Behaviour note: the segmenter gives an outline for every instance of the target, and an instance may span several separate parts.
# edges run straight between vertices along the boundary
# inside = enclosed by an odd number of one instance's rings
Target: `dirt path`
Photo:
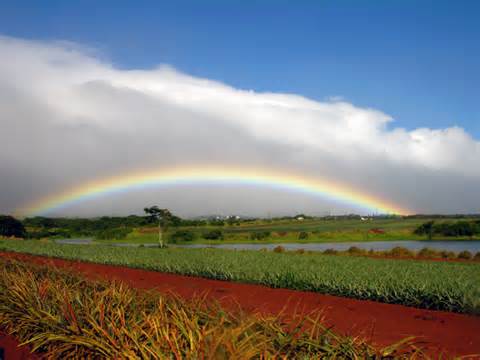
[[[345,335],[360,336],[366,339],[372,344],[381,346],[391,344],[412,335],[427,343],[428,352],[433,355],[443,352],[449,355],[458,355],[480,354],[480,317],[437,311],[424,310],[404,306],[357,300],[314,293],[282,289],[274,289],[258,285],[243,284],[176,275],[123,267],[57,259],[14,253],[0,252],[0,256],[36,263],[71,269],[90,278],[101,278],[121,280],[136,288],[145,289],[156,289],[162,292],[172,291],[186,298],[207,292],[209,296],[217,299],[225,306],[230,307],[239,304],[244,310],[276,314],[283,310],[286,315],[293,315],[295,311],[302,310],[303,312],[322,311],[327,325],[332,326],[334,331]]]

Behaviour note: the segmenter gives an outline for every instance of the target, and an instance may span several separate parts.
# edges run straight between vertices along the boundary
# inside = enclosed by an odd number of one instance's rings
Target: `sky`
[[[72,2],[50,1],[5,1],[0,3],[0,212],[11,213],[25,204],[97,179],[133,172],[182,165],[250,166],[262,169],[275,169],[312,178],[325,178],[417,212],[427,213],[480,212],[480,112],[477,105],[480,92],[480,26],[477,20],[480,4],[473,1],[315,1],[202,1],[150,2],[86,1]],[[317,214],[367,211],[346,203],[276,189],[223,185],[178,185],[106,196],[65,207],[52,214],[74,216],[138,213],[148,203],[162,203],[185,217],[213,213],[237,213],[262,216],[307,212]]]

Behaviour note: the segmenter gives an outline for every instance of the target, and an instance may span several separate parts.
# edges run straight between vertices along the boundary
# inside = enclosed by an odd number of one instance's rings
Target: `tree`
[[[21,238],[25,237],[26,231],[22,223],[18,220],[11,216],[5,215],[0,215],[0,236],[12,237],[10,236]]]
[[[163,240],[162,232],[165,231],[165,233],[176,217],[172,215],[168,209],[161,209],[157,206],[153,206],[149,208],[144,208],[144,210],[147,215],[147,222],[154,223],[158,222],[159,236],[159,247],[164,248],[165,244]]]
[[[434,221],[430,221],[421,225],[416,229],[415,229],[414,233],[418,235],[426,235],[428,236],[428,240],[432,240],[434,229]]]

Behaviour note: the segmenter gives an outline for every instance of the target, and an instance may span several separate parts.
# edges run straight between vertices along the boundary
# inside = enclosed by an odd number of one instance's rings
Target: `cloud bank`
[[[0,212],[10,212],[28,202],[84,182],[106,176],[179,164],[213,164],[244,165],[277,169],[335,180],[418,212],[480,212],[480,143],[460,127],[433,129],[421,127],[410,131],[397,127],[390,116],[377,109],[357,107],[340,98],[322,102],[291,94],[266,93],[237,89],[219,82],[190,76],[165,65],[149,70],[119,70],[92,49],[65,42],[44,42],[0,37]],[[336,204],[295,194],[286,194],[268,189],[193,187],[178,189],[162,189],[97,200],[63,211],[69,215],[95,215],[99,213],[134,213],[148,203],[164,203],[181,214],[194,215],[221,212],[250,213],[255,215],[278,214],[302,211],[315,213],[357,211],[344,204]]]

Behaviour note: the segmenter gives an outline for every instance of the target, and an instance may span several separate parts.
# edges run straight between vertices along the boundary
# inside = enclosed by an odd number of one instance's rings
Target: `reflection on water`
[[[299,243],[265,244],[216,244],[210,245],[204,244],[178,245],[170,244],[169,246],[175,247],[198,248],[208,248],[206,247],[216,248],[246,250],[272,249],[279,245],[283,246],[286,250],[294,250],[301,249],[315,251],[322,251],[327,249],[346,250],[352,246],[368,250],[372,249],[378,251],[390,250],[395,247],[400,246],[415,251],[427,247],[438,250],[444,250],[458,252],[466,250],[475,253],[480,251],[480,241],[415,241],[405,240],[403,241],[383,241],[363,242],[319,243]],[[57,240],[57,243],[64,244],[79,244],[86,245],[92,243],[92,239],[66,239],[62,240]],[[115,246],[130,247],[140,246],[139,244],[131,243],[117,243],[109,245]],[[146,247],[157,247],[158,243],[142,244]]]

